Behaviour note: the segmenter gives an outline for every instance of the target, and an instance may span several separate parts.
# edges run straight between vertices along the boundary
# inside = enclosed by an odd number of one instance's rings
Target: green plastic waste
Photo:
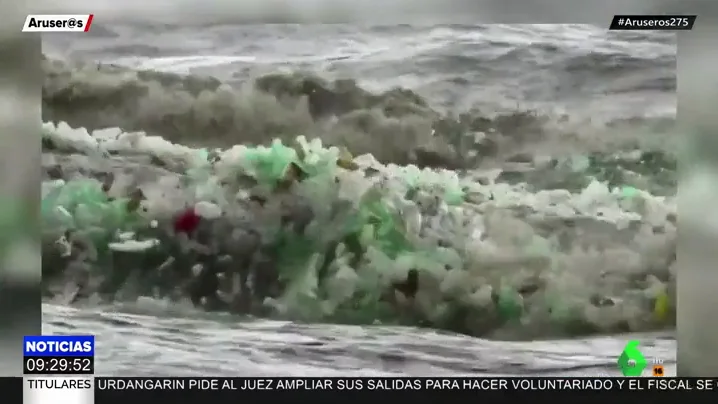
[[[498,300],[496,307],[499,314],[503,319],[510,320],[514,320],[520,318],[523,313],[523,298],[514,290],[512,288],[504,287],[499,291]]]
[[[309,178],[326,176],[326,181],[330,181],[334,177],[326,174],[336,172],[339,150],[335,148],[324,149],[320,139],[309,141],[303,137],[297,137],[296,148],[286,146],[279,140],[275,139],[269,148],[262,146],[244,149],[241,165],[246,174],[252,175],[261,184],[275,184],[284,178],[290,165],[295,163]],[[381,195],[370,195],[358,204],[358,211],[346,222],[344,234],[360,234],[367,224],[373,225],[373,239],[387,255],[393,257],[411,248],[403,232],[401,221],[382,199]],[[311,256],[311,242],[307,240],[283,240],[278,244],[285,245],[287,255],[298,261],[303,261]],[[421,172],[416,169],[407,173],[408,182],[417,182]]]
[[[300,235],[290,226],[269,231],[267,237],[272,238],[280,277],[288,286],[284,308],[301,306],[305,316],[317,315],[324,310],[356,312],[360,306],[368,318],[381,319],[390,317],[394,309],[381,300],[387,285],[380,273],[394,271],[397,257],[404,255],[411,257],[413,268],[424,271],[436,272],[444,269],[434,249],[413,244],[417,241],[407,233],[406,222],[392,200],[398,196],[387,192],[384,185],[378,185],[366,192],[359,201],[337,201],[336,176],[340,170],[356,170],[351,155],[336,148],[325,148],[319,139],[308,140],[300,136],[291,146],[274,139],[271,145],[242,149],[236,163],[237,176],[251,176],[260,186],[271,188],[301,174],[298,192],[310,197],[316,221]],[[78,180],[53,188],[49,185],[42,202],[43,225],[59,230],[76,230],[95,243],[101,260],[119,231],[133,231],[147,219],[127,210],[128,199],[109,200],[98,181]],[[377,268],[358,274],[352,297],[329,303],[321,301],[324,297],[315,293],[320,271],[324,272],[327,250],[336,240],[343,241],[353,256],[363,253]],[[196,200],[221,202],[225,191],[215,174],[209,151],[202,149],[195,154],[185,175],[186,183]],[[463,192],[457,178],[451,178],[449,174],[409,167],[398,176],[411,189],[429,188],[443,193],[446,203],[455,204],[463,201]],[[521,316],[521,302],[508,294],[500,300],[501,315],[510,318]],[[328,202],[347,202],[345,208],[336,208]],[[335,275],[323,273],[323,281]]]
[[[190,167],[185,174],[187,175],[187,177],[196,182],[206,181],[211,177],[212,173],[212,169],[211,164],[209,161],[209,152],[205,149],[200,149],[195,157],[195,158]]]
[[[308,176],[312,177],[321,173],[332,172],[336,165],[338,150],[328,149],[323,149],[319,139],[315,139],[311,142],[307,142],[305,138],[300,137],[296,139],[298,145],[296,149],[283,144],[280,139],[275,139],[269,147],[261,146],[245,149],[241,158],[241,165],[245,173],[255,178],[260,184],[273,185],[284,178],[290,165],[294,164]]]
[[[41,200],[41,215],[44,224],[56,229],[68,230],[83,226],[94,224],[95,220],[101,216],[102,205],[106,204],[108,200],[99,182],[90,180],[77,180],[55,187]]]
[[[638,195],[638,191],[636,188],[629,186],[625,186],[621,188],[621,196],[625,198],[632,198]]]
[[[465,193],[458,181],[458,177],[453,178],[445,174],[440,174],[430,170],[422,170],[415,166],[411,165],[402,168],[402,179],[410,191],[422,187],[440,187],[443,191],[443,200],[449,205],[457,205],[462,203],[465,197]]]
[[[445,202],[449,205],[458,205],[464,202],[466,196],[464,191],[460,189],[451,188],[447,188],[444,197]]]
[[[133,231],[145,221],[138,213],[127,211],[128,198],[109,199],[99,182],[92,180],[75,180],[62,185],[55,186],[44,196],[41,202],[41,216],[45,230],[55,234],[60,234],[70,230],[77,231],[87,239],[93,242],[98,252],[106,251],[107,244],[113,240],[117,231]]]
[[[41,208],[43,213],[50,213],[54,211],[56,207],[60,206],[70,211],[74,211],[79,204],[86,204],[90,205],[106,203],[107,198],[99,182],[92,180],[76,180],[55,188],[47,195],[43,199]]]

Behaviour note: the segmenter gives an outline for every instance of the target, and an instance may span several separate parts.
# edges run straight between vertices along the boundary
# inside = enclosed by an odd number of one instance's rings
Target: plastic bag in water
[[[102,205],[107,203],[108,199],[99,182],[92,180],[78,180],[63,184],[58,184],[45,195],[41,203],[41,215],[45,225],[54,230],[67,230],[86,225],[91,225],[97,222],[102,215]]]
[[[628,199],[632,198],[638,195],[638,191],[636,188],[629,186],[625,186],[621,188],[621,196]]]
[[[505,287],[500,290],[497,305],[497,310],[501,317],[508,320],[512,320],[520,318],[523,312],[523,299],[515,290]]]

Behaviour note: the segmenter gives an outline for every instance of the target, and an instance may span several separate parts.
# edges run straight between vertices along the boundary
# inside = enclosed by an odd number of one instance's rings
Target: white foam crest
[[[90,155],[98,152],[105,154],[111,152],[123,154],[145,154],[154,156],[162,160],[172,159],[189,160],[198,150],[172,143],[159,136],[150,136],[143,132],[124,132],[118,128],[107,128],[94,131],[90,134],[85,128],[71,128],[65,121],[58,124],[48,123],[43,123],[43,136],[52,141],[55,146],[63,150],[74,151]]]
[[[510,184],[497,182],[489,176],[488,184],[480,184],[469,177],[461,179],[455,171],[440,169],[420,169],[415,166],[400,166],[393,164],[381,164],[369,154],[356,157],[355,161],[361,168],[371,168],[381,173],[372,180],[348,171],[343,174],[353,185],[364,181],[363,189],[382,179],[398,190],[405,189],[419,183],[424,186],[435,186],[458,189],[462,187],[476,198],[469,198],[478,210],[528,208],[538,213],[557,218],[591,217],[623,228],[636,221],[646,222],[655,225],[663,224],[667,215],[677,213],[676,197],[654,196],[647,192],[638,190],[628,198],[618,189],[595,180],[579,193],[572,193],[566,190],[547,190],[529,193],[526,184]],[[124,132],[118,128],[108,128],[89,132],[84,128],[72,128],[62,121],[57,125],[50,123],[43,124],[43,135],[60,148],[90,155],[112,153],[132,155],[142,154],[149,155],[166,162],[183,162],[191,166],[202,165],[207,151],[172,143],[158,136],[151,136],[141,132]],[[244,163],[242,159],[247,149],[241,144],[225,150],[217,150],[218,161],[213,167],[215,175],[220,178],[228,176]],[[303,141],[303,148],[312,153],[318,153],[322,146],[319,139],[309,142]]]
[[[167,57],[157,58],[149,60],[143,60],[133,64],[135,68],[185,74],[189,73],[194,69],[205,67],[211,67],[231,64],[240,62],[247,63],[251,63],[256,61],[256,57],[250,56],[209,55],[204,56],[187,56]],[[125,62],[122,60],[118,60],[119,63]]]

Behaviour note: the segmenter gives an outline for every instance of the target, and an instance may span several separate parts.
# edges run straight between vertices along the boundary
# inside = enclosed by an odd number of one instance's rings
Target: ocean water
[[[576,192],[586,185],[586,170],[615,186],[627,183],[657,196],[675,196],[675,168],[655,161],[670,160],[674,143],[676,38],[670,33],[608,32],[599,27],[580,25],[383,25],[212,25],[193,27],[121,24],[95,27],[88,36],[48,36],[44,41],[43,119],[90,130],[117,127],[126,132],[141,131],[187,146],[217,147],[266,143],[274,137],[288,139],[298,135],[318,136],[328,143],[345,145],[356,155],[369,153],[382,163],[425,164],[472,172],[497,169],[502,183],[527,183],[524,200],[543,189],[564,188]],[[671,373],[675,354],[671,320],[658,323],[649,320],[652,304],[619,304],[608,314],[587,306],[581,312],[598,324],[592,334],[548,331],[532,323],[500,328],[478,338],[423,328],[377,325],[335,325],[251,319],[245,316],[201,313],[189,306],[140,297],[101,304],[86,302],[69,307],[50,300],[43,308],[45,332],[90,333],[98,336],[98,371],[103,374],[204,375],[393,374],[406,375],[523,374],[616,375],[615,360],[628,339],[641,339],[646,356],[662,359]],[[619,229],[580,224],[567,233],[555,224],[549,231],[583,241],[617,237],[605,250],[592,254],[570,250],[564,257],[571,274],[549,280],[568,283],[580,298],[596,293],[615,302],[630,300],[626,285],[649,273],[670,291],[676,282],[672,266],[674,229],[667,219],[648,233],[635,232],[627,243]],[[86,157],[46,149],[43,164],[88,167]],[[662,158],[645,159],[628,174],[616,174],[616,168],[637,161],[622,156],[638,151]],[[592,274],[604,272],[620,280],[601,287]],[[114,162],[132,172],[138,164],[119,154]],[[493,226],[510,229],[517,224],[499,217]],[[475,143],[465,143],[466,132],[480,135]]]

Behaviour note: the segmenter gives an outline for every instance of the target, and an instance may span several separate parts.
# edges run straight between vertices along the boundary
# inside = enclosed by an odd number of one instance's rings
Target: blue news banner
[[[90,375],[94,374],[94,336],[25,336],[23,343],[23,368],[24,374],[35,374],[74,375],[83,374]]]
[[[28,404],[46,404],[69,403],[76,404],[111,403],[126,404],[135,400],[165,400],[191,402],[235,403],[246,399],[292,401],[350,394],[353,398],[378,399],[390,395],[402,400],[427,401],[451,395],[492,401],[513,400],[517,398],[536,399],[538,395],[569,395],[575,398],[621,396],[637,396],[642,399],[660,399],[679,394],[709,394],[714,397],[718,391],[718,378],[618,377],[481,377],[382,377],[214,377],[93,377],[95,345],[94,336],[29,336],[24,339],[24,354],[23,403]],[[6,378],[3,392],[10,394],[20,390],[10,386],[20,379]]]
[[[22,398],[24,404],[47,404],[66,403],[71,404],[92,404],[95,400],[93,377],[94,371],[94,359],[95,345],[94,336],[83,336],[57,335],[55,336],[25,336],[23,342],[23,381]]]

